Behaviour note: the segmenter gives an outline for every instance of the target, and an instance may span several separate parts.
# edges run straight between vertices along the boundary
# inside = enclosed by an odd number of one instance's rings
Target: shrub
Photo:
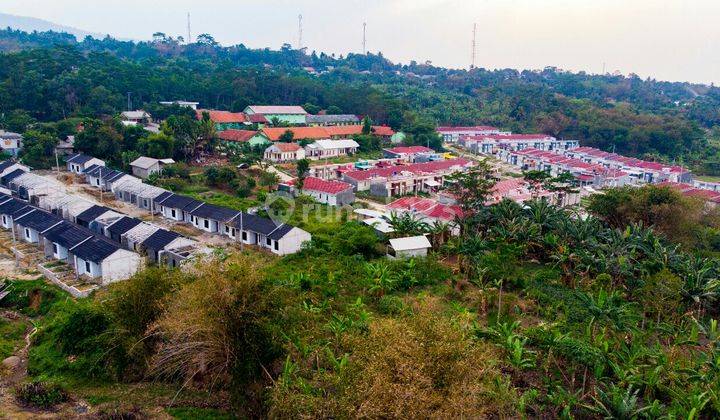
[[[57,385],[40,382],[32,382],[16,387],[16,397],[21,404],[31,407],[45,409],[51,408],[60,403],[67,401],[68,397],[65,391]]]
[[[405,313],[407,309],[402,299],[396,296],[384,295],[378,301],[378,310],[381,314],[386,315],[399,315]]]
[[[0,301],[0,307],[7,308],[11,308],[29,316],[45,315],[56,302],[67,297],[67,293],[56,287],[47,283],[42,279],[27,281],[9,281],[8,286],[9,294]]]

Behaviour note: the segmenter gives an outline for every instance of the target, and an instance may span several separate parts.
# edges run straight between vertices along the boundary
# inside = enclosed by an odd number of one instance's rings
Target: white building
[[[142,156],[130,163],[132,170],[132,174],[142,179],[147,179],[152,173],[160,173],[165,165],[176,163],[173,159],[158,159]]]
[[[199,104],[199,102],[177,100],[175,101],[160,101],[159,103],[162,105],[168,106],[177,105],[183,107],[187,107],[196,110]]]
[[[17,133],[0,130],[0,149],[4,152],[9,154],[13,156],[17,156],[22,148],[23,142],[22,144],[23,139],[22,135]]]
[[[388,253],[388,257],[395,258],[425,257],[428,251],[431,247],[429,240],[424,236],[415,236],[413,237],[409,237],[390,239],[390,248]]]
[[[293,143],[276,142],[264,150],[264,159],[273,162],[291,162],[303,159],[306,157],[306,152],[299,144]]]
[[[30,172],[30,168],[20,163],[10,160],[7,160],[0,162],[0,178],[18,169],[20,169],[26,172]]]
[[[475,136],[495,134],[501,134],[503,133],[499,128],[490,126],[441,126],[437,128],[438,135],[440,134],[444,142],[453,143],[457,143],[461,137],[470,136]]]
[[[305,155],[311,159],[323,159],[351,155],[356,153],[360,145],[352,139],[341,139],[339,140],[318,140],[313,143],[306,146],[305,149]]]
[[[67,170],[77,174],[81,174],[87,169],[94,165],[101,166],[105,166],[105,161],[89,156],[82,154],[75,154],[66,160],[67,166]]]
[[[327,180],[314,177],[306,177],[304,181],[302,190],[298,193],[296,185],[297,180],[293,180],[279,185],[279,189],[289,191],[296,195],[301,194],[309,195],[318,202],[334,206],[342,206],[351,204],[355,201],[355,197],[352,185],[341,181]]]
[[[267,249],[278,255],[286,255],[298,252],[302,249],[303,245],[311,240],[311,234],[296,227],[276,222],[268,218],[261,217],[253,214],[243,212],[237,217],[232,220],[229,236],[234,239],[248,245],[255,245],[259,247]]]

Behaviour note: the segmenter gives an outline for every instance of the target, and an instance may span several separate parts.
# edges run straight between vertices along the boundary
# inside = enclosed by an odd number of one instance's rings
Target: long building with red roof
[[[443,141],[451,143],[457,143],[460,137],[498,134],[504,133],[499,128],[485,125],[480,125],[478,126],[441,126],[437,127],[436,131],[443,139]]]
[[[352,170],[342,174],[343,180],[354,186],[357,191],[369,191],[371,195],[387,197],[424,192],[433,192],[439,190],[443,183],[446,176],[453,173],[466,170],[475,164],[471,161],[460,158],[402,165],[391,165],[362,170]]]
[[[316,201],[333,206],[341,206],[348,205],[354,202],[355,198],[353,186],[345,182],[332,180],[327,180],[314,177],[306,177],[304,181],[301,193],[312,196]],[[297,180],[293,180],[280,184],[279,189],[297,192],[296,184]]]

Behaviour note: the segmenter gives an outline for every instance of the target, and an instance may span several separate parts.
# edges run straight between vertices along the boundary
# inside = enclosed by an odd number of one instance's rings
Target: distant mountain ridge
[[[4,13],[0,13],[0,28],[10,28],[28,32],[37,31],[49,31],[62,32],[74,35],[79,40],[83,40],[87,35],[100,39],[104,38],[107,34],[96,33],[68,26],[58,24],[42,19],[24,16],[20,16]]]

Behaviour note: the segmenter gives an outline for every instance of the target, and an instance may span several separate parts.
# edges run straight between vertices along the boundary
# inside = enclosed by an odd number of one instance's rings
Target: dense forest
[[[494,70],[451,70],[413,62],[407,65],[393,64],[380,54],[350,54],[346,57],[296,50],[287,45],[277,50],[219,46],[210,35],[198,36],[197,42],[188,45],[162,34],[155,34],[153,41],[136,43],[108,38],[101,40],[88,38],[78,43],[71,35],[50,32],[30,34],[9,29],[0,32],[0,95],[5,127],[21,131],[34,121],[55,121],[74,116],[97,117],[115,114],[129,106],[151,108],[161,100],[183,99],[199,101],[203,107],[237,111],[252,103],[306,105],[311,111],[325,109],[370,116],[375,122],[410,131],[419,123],[438,124],[492,124],[517,132],[542,132],[565,138],[577,138],[584,144],[636,156],[670,160],[682,159],[702,173],[719,172],[715,139],[720,121],[720,89],[712,86],[642,80],[636,76],[576,74],[549,67],[540,71]],[[309,66],[322,74],[314,76],[304,69]]]

